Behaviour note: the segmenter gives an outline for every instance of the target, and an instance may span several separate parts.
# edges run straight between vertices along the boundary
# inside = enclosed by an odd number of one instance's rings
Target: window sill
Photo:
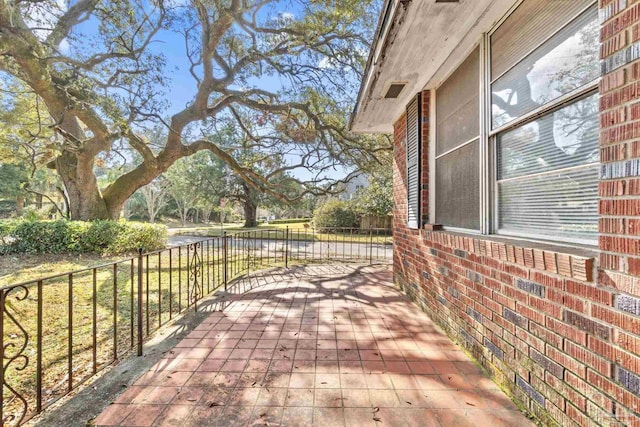
[[[566,245],[555,243],[538,241],[499,235],[482,235],[442,229],[442,226],[435,224],[426,224],[422,231],[424,239],[432,240],[455,249],[459,249],[482,256],[487,256],[526,267],[551,273],[578,280],[592,282],[594,277],[594,267],[599,251],[597,247],[591,246]]]

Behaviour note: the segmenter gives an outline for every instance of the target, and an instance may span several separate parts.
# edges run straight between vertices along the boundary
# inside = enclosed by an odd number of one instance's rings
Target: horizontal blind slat
[[[493,34],[491,38],[492,49],[491,70],[493,79],[502,74],[541,43],[551,34],[557,31],[574,18],[583,10],[591,4],[595,3],[594,0],[527,0],[521,4]]]

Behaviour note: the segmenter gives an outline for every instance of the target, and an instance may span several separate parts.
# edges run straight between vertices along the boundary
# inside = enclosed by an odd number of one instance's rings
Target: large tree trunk
[[[248,198],[244,203],[244,214],[245,220],[244,227],[257,227],[257,205],[250,200]]]
[[[254,202],[251,196],[251,190],[247,184],[243,182],[244,198],[244,213],[245,221],[244,226],[245,228],[257,226],[257,203]]]
[[[71,219],[86,221],[100,219],[118,219],[122,205],[111,211],[107,209],[107,205],[98,186],[96,177],[94,173],[94,157],[90,157],[79,153],[73,153],[65,151],[55,160],[55,168],[64,184],[69,204]]]

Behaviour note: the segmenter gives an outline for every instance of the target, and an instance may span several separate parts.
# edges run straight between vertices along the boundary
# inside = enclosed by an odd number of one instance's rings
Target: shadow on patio
[[[470,425],[527,425],[531,423],[496,385],[412,303],[393,284],[389,266],[315,265],[262,272],[237,282],[227,295],[221,294],[204,303],[203,309],[209,312],[207,318],[124,392],[94,420],[94,425],[165,425],[169,426],[290,425],[354,426],[379,425],[461,426]]]

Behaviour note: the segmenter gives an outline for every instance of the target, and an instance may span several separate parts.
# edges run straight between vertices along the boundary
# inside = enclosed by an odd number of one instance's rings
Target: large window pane
[[[478,140],[475,141],[437,159],[436,164],[436,222],[442,225],[475,230],[479,229],[479,203],[480,199],[479,192],[479,147]]]
[[[598,2],[594,0],[525,0],[518,7],[500,26],[491,37],[492,54],[491,59],[491,79],[494,80],[505,72],[540,45],[548,38],[566,25],[588,7]]]
[[[592,95],[586,98],[524,125],[499,135],[497,155],[499,180],[507,179],[559,169],[578,166],[599,161],[598,137],[598,95]]]
[[[453,74],[437,89],[436,112],[436,126],[437,132],[436,155],[440,155],[479,136],[479,49],[475,49]]]
[[[532,235],[554,239],[596,241],[598,213],[597,204],[599,151],[598,146],[598,110],[597,95],[593,95],[524,125],[499,135],[497,141],[497,150],[499,222],[499,230],[503,232]]]
[[[599,39],[597,11],[595,6],[584,13],[530,54],[492,84],[492,128],[497,128],[529,112],[593,81],[599,77]]]
[[[597,196],[599,176],[597,163],[585,167],[554,172],[502,182],[498,184],[499,200],[499,231],[515,234],[537,236],[544,238],[596,242],[597,236],[598,213]]]

